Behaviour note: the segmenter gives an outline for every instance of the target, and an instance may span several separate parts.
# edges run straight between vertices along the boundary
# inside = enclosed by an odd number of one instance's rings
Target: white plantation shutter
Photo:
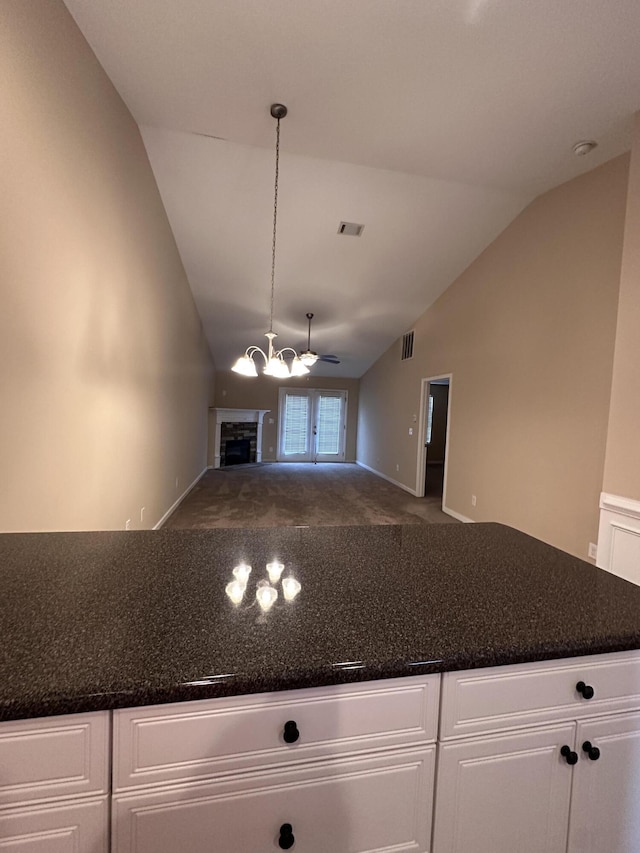
[[[287,394],[285,400],[284,435],[283,447],[285,455],[298,454],[304,454],[307,448],[310,399],[306,396]]]
[[[318,402],[317,427],[317,453],[339,455],[341,442],[341,419],[342,397],[337,396],[333,397],[321,395]]]

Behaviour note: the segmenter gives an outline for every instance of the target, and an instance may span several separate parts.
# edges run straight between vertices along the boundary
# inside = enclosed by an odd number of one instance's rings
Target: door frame
[[[447,379],[449,389],[447,407],[447,421],[445,441],[444,475],[442,501],[442,507],[446,507],[446,502],[450,433],[452,388],[453,382],[453,373],[448,373],[421,379],[417,458],[416,479],[416,496],[424,497],[426,473],[427,450],[426,443],[427,417],[427,405],[430,383],[440,380]]]
[[[283,386],[279,387],[278,398],[278,417],[276,443],[276,460],[283,463],[288,462],[346,462],[346,446],[349,390],[336,388],[313,388],[290,386]],[[284,419],[284,405],[287,393],[297,393],[303,396],[307,396],[311,403],[309,414],[309,423],[311,439],[313,446],[308,459],[295,459],[287,458],[281,453],[282,447],[282,431]],[[328,459],[322,458],[318,459],[315,423],[317,400],[322,394],[329,396],[341,396],[343,400],[342,425],[342,434],[340,440],[340,451],[336,459]]]

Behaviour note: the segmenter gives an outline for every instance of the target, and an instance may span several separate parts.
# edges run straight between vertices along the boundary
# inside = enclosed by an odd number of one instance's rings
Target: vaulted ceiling
[[[248,344],[260,344],[268,326],[275,125],[268,108],[275,100],[286,104],[290,113],[283,121],[274,327],[280,344],[299,347],[306,343],[306,311],[315,312],[311,348],[337,354],[343,363],[313,367],[316,375],[359,376],[413,322],[534,196],[629,149],[632,114],[640,108],[640,2],[632,0],[218,0],[64,0],[89,43],[138,122],[218,368],[226,369]],[[580,139],[597,139],[598,147],[586,157],[575,157],[571,146]],[[360,238],[337,234],[341,219],[366,225]]]

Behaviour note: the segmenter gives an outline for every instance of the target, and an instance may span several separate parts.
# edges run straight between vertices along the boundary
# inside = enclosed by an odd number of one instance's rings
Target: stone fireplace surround
[[[222,424],[256,423],[257,431],[255,451],[255,462],[262,462],[262,432],[264,416],[271,410],[223,408],[211,408],[210,413],[215,419],[214,445],[215,449],[213,468],[219,468],[221,463]]]

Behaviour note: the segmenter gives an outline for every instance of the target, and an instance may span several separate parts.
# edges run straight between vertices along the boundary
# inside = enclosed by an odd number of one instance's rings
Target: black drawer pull
[[[599,748],[592,745],[590,741],[585,741],[582,745],[582,750],[587,753],[589,759],[593,761],[598,760],[601,754]]]
[[[295,743],[299,739],[300,735],[297,725],[295,721],[287,721],[284,726],[283,738],[286,743]]]
[[[563,745],[560,751],[561,755],[566,759],[567,764],[571,765],[575,765],[578,760],[578,756],[576,752],[572,751],[568,745]]]
[[[576,685],[576,691],[581,694],[584,699],[588,700],[593,698],[595,692],[593,687],[587,684],[583,681],[579,681]]]
[[[280,834],[278,842],[280,848],[285,850],[289,849],[294,845],[295,841],[291,823],[285,823],[280,828]]]

